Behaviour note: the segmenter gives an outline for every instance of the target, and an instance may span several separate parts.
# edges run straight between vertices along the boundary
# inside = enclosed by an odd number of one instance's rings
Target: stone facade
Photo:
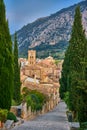
[[[30,51],[28,51],[28,64],[26,64],[26,62],[24,67],[22,67],[21,72],[21,74],[26,75],[26,76],[34,78],[35,77],[38,79],[43,80],[47,78],[48,77],[53,80],[57,80],[58,81],[60,70],[60,65],[59,67],[55,65],[55,60],[51,57],[49,55],[49,57],[42,60],[38,60],[36,63],[36,52],[32,50]],[[25,64],[23,63],[25,62],[21,63],[21,64]]]
[[[34,78],[36,76],[39,80],[41,77],[41,69],[35,65],[31,65],[33,66],[26,66],[22,69],[24,69],[23,72],[24,70],[24,75],[26,75],[26,76]]]
[[[28,51],[28,61],[29,65],[34,65],[36,62],[36,51],[32,50]]]
[[[28,60],[26,60],[26,64],[25,62],[23,67],[22,65],[20,72],[21,70],[21,74],[20,76],[22,85],[21,86],[21,93],[23,88],[23,87],[27,87],[29,89],[33,90],[37,90],[41,92],[42,93],[43,93],[49,97],[49,99],[47,103],[43,105],[42,113],[43,113],[52,109],[57,105],[60,99],[59,94],[59,87],[60,87],[59,83],[59,79],[61,75],[62,63],[61,61],[58,66],[55,64],[55,60],[50,56],[46,58],[41,60],[42,59],[36,59],[36,51],[30,50],[32,51],[28,51]],[[26,113],[25,116],[27,115]]]
[[[35,116],[43,114],[53,109],[58,103],[57,99],[56,97],[54,101],[54,97],[51,97],[49,101],[48,101],[43,105],[42,110],[35,112],[37,111],[32,112],[31,107],[27,108],[27,103],[25,102],[21,104],[21,113],[20,117],[26,120],[33,119]],[[12,106],[11,110],[16,116],[17,114],[17,112],[16,113],[14,112],[18,110],[17,109],[17,105],[16,107],[15,105],[14,110]]]

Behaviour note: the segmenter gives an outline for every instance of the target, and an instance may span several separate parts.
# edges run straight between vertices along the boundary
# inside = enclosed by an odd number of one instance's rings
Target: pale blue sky
[[[9,21],[9,25],[11,34],[13,33],[25,25],[32,22],[38,18],[48,16],[51,14],[55,13],[60,10],[60,9],[65,8],[77,3],[83,1],[81,0],[4,0],[6,7],[6,14]]]

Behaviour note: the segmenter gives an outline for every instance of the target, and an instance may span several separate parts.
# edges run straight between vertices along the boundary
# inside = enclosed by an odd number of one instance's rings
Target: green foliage
[[[49,56],[49,54],[52,56],[56,59],[60,59],[60,60],[64,58],[65,54],[65,51],[68,45],[69,44],[65,41],[60,41],[60,42],[54,45],[49,45],[49,43],[47,43],[47,44],[42,42],[41,45],[34,47],[36,48],[31,48],[37,51],[37,57],[40,58],[45,58]],[[44,50],[45,50],[45,51],[44,52]]]
[[[17,106],[18,105],[16,101],[12,99],[12,106]]]
[[[87,120],[87,99],[86,101],[87,93],[87,81],[85,80],[80,80],[78,84],[78,88],[79,94],[77,107],[78,106],[77,108],[78,112],[78,118],[80,122],[86,122]]]
[[[39,103],[38,98],[37,96],[33,94],[34,95],[27,96],[26,99],[28,108],[30,105],[33,112],[35,109],[37,111],[39,107]]]
[[[5,122],[7,117],[8,110],[4,109],[0,109],[0,121]]]
[[[8,109],[9,111],[11,104],[13,92],[13,61],[12,48],[12,44],[10,35],[8,25],[8,21],[6,20],[5,11],[5,6],[3,0],[1,0],[0,3],[0,108],[4,109]]]
[[[14,122],[17,122],[17,118],[16,117],[12,112],[8,112],[7,119],[10,120],[14,120]]]
[[[24,87],[22,91],[23,93],[23,98],[27,103],[28,108],[30,105],[33,112],[35,109],[36,111],[41,110],[43,105],[46,101],[47,100],[45,95],[41,93],[36,90],[30,90],[25,87]]]
[[[32,109],[33,107],[33,103],[31,98],[32,97],[28,95],[26,98],[27,106],[27,107],[31,106]]]
[[[83,122],[82,124],[81,122],[81,129],[86,130],[87,130],[87,122]]]
[[[45,95],[44,94],[37,91],[37,90],[33,90],[29,93],[31,94],[35,94],[37,96],[40,103],[44,104],[46,101],[47,100]]]
[[[17,35],[15,32],[14,45],[14,92],[13,99],[18,103],[20,103],[20,85],[21,87],[20,78],[20,68],[18,62],[18,48],[17,39]]]
[[[0,3],[0,23],[2,23],[3,24],[5,20],[5,16],[6,18],[5,13],[5,6],[3,0],[1,0]]]
[[[86,99],[87,93],[87,76],[86,78],[87,72],[87,42],[83,28],[81,18],[80,8],[79,5],[76,9],[75,13],[74,22],[72,29],[72,31],[71,38],[69,42],[69,46],[66,52],[65,58],[64,60],[62,73],[62,77],[60,81],[61,86],[60,89],[60,94],[63,99],[65,96],[65,100],[69,103],[67,103],[70,110],[73,111],[74,115],[73,115],[75,119],[78,117],[79,122],[83,122],[87,121],[87,103]],[[67,93],[68,92],[70,93]]]
[[[68,107],[69,105],[69,92],[67,91],[64,96],[64,100]]]
[[[69,80],[70,82],[69,69],[70,64],[69,57],[69,48],[68,48],[66,53],[65,54],[64,63],[63,61],[62,70],[62,75],[60,81],[60,86],[61,84],[60,91],[60,96],[63,100],[64,98],[65,93],[69,90]]]

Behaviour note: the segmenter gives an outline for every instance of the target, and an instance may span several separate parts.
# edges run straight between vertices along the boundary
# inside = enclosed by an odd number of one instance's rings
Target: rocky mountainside
[[[67,47],[71,32],[74,17],[75,7],[78,5],[73,5],[73,6],[63,9],[58,12],[47,17],[42,18],[38,19],[32,23],[30,23],[18,31],[17,32],[18,36],[19,54],[19,55],[23,57],[23,56],[27,56],[27,51],[30,49],[36,49],[38,51],[37,56],[40,57],[48,56],[49,54],[55,57],[56,58],[62,58],[64,57],[64,53]],[[87,0],[79,3],[77,4],[81,6],[82,17],[83,25],[87,36]]]

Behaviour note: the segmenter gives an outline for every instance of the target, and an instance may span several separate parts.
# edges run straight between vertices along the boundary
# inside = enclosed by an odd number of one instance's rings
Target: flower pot
[[[1,120],[0,122],[0,129],[1,127]]]
[[[3,128],[4,124],[4,123],[0,121],[0,128]]]

